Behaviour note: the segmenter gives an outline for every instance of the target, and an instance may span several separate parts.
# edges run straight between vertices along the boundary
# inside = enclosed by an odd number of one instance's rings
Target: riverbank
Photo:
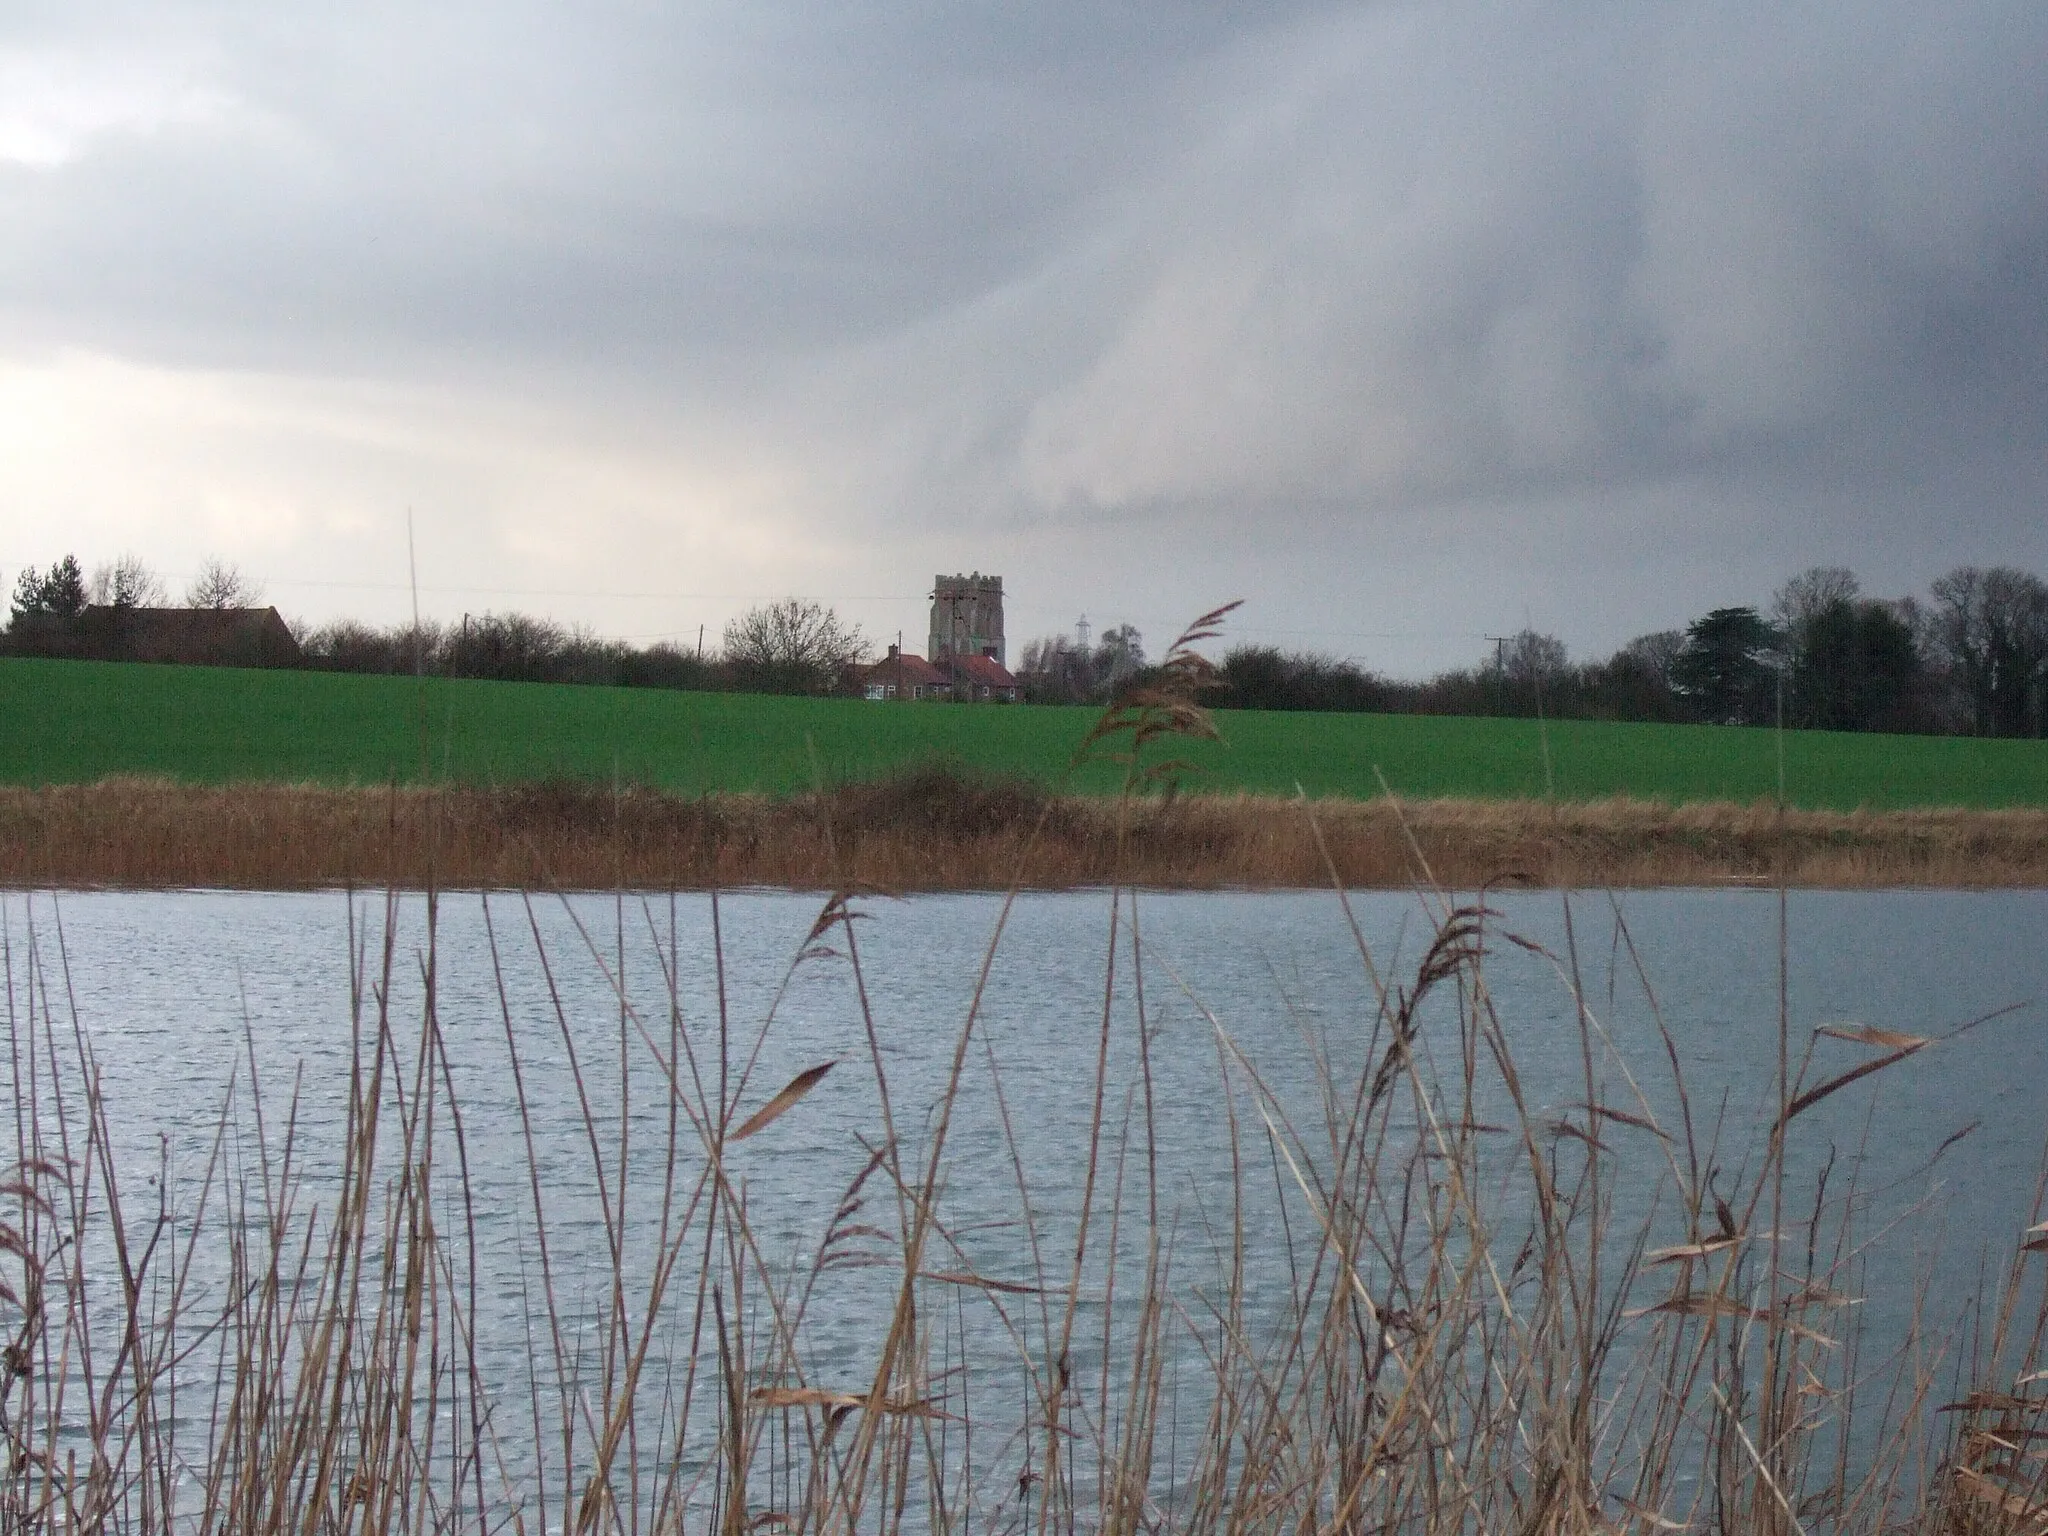
[[[1052,796],[1027,781],[967,778],[934,769],[798,797],[688,796],[575,782],[495,788],[336,788],[264,784],[196,786],[133,778],[37,789],[0,788],[0,885],[302,889],[346,884],[461,887],[655,888],[864,886],[903,891],[1096,886],[1117,879],[1160,888],[1301,888],[1341,881],[1350,888],[1398,888],[1423,879],[1461,890],[1500,884],[1590,887],[1786,883],[1807,888],[2048,886],[2048,810],[1937,810],[1837,813],[1718,803],[1675,805],[1619,799],[1560,805],[1531,800],[1297,801],[1255,796],[1192,796],[1133,805],[1121,833],[1113,799]]]

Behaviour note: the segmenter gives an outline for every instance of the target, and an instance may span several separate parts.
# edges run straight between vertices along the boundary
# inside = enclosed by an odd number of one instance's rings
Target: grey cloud
[[[162,47],[200,52],[204,84],[229,104],[214,120],[101,139],[61,172],[0,171],[0,210],[17,233],[2,267],[14,306],[54,307],[75,323],[218,350],[433,345],[538,355],[688,348],[801,349],[856,341],[1009,281],[1071,235],[1076,210],[1115,200],[1117,179],[1166,147],[1146,98],[1221,22],[1192,8],[1169,33],[1087,8],[948,12],[932,23],[892,13],[819,22],[816,8],[708,8],[672,21],[644,11],[593,16],[551,6],[488,7],[280,13],[258,22],[184,11],[182,25],[157,19]]]
[[[1162,517],[1213,531],[1420,528],[1455,515],[1464,549],[1483,548],[1486,517],[1542,519],[1558,566],[1615,573],[1616,521],[1641,506],[1643,562],[1877,560],[1915,582],[1951,558],[2048,561],[2039,511],[2048,477],[2048,10],[2028,2],[1709,4],[1124,6],[1060,0],[1045,5],[246,7],[48,7],[0,22],[0,58],[102,68],[131,111],[56,113],[74,152],[8,161],[0,114],[0,347],[71,345],[172,364],[464,384],[531,400],[556,391],[676,419],[680,439],[744,442],[791,484],[792,519],[920,537],[942,525],[994,531]],[[1281,555],[1247,568],[1285,583]]]
[[[1513,27],[1440,22],[1419,37],[1407,18],[1366,15],[1280,68],[1258,99],[1297,102],[1236,164],[1211,152],[1165,215],[1157,265],[1088,369],[1036,407],[1025,458],[1042,491],[1112,504],[1220,490],[1265,500],[1333,490],[1374,504],[1691,473],[1782,472],[1804,460],[1838,470],[1845,456],[1890,473],[1901,451],[1943,451],[1966,411],[1991,410],[2037,444],[2048,410],[2041,369],[2048,249],[2048,15],[2009,8],[1942,12],[1938,41],[1917,12],[1877,13],[1826,29],[1743,10],[1661,32],[1637,16],[1595,29],[1546,14]]]

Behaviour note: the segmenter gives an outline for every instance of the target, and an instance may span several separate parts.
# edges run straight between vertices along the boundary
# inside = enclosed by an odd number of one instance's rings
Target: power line
[[[1444,638],[1492,640],[1496,637],[1470,631],[1422,630],[1383,631],[1283,628],[1259,626],[1243,626],[1236,632],[1245,634],[1320,636],[1343,638],[1393,639]]]

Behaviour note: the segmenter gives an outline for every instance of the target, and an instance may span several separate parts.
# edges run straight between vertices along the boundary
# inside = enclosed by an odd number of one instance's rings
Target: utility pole
[[[1495,635],[1483,637],[1496,645],[1495,702],[1496,713],[1503,708],[1505,685],[1505,648],[1512,637]]]

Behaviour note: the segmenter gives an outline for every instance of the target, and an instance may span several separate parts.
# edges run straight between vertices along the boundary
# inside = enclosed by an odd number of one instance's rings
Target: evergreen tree
[[[53,566],[42,581],[41,606],[44,613],[61,620],[75,620],[82,614],[87,604],[86,582],[78,561],[73,555],[67,554]]]
[[[1751,606],[1716,609],[1689,625],[1685,644],[1672,664],[1672,684],[1701,720],[1713,723],[1765,723],[1773,717],[1776,676],[1772,663],[1782,649],[1779,633]]]

